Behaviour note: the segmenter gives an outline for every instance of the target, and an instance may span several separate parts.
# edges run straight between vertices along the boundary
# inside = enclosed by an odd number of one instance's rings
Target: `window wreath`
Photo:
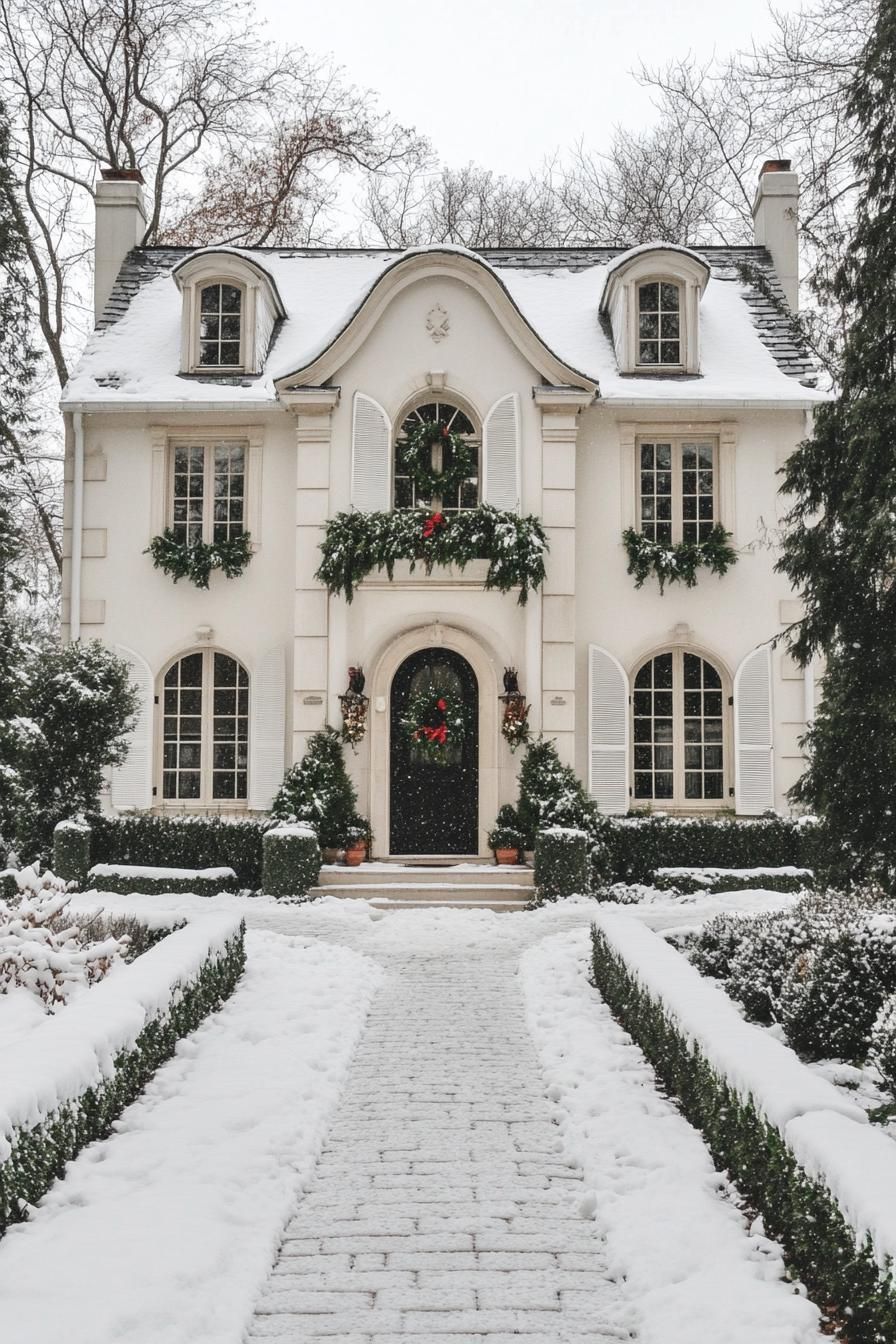
[[[477,475],[478,459],[476,447],[461,435],[451,432],[443,421],[420,423],[411,430],[401,444],[401,452],[407,474],[412,480],[422,498],[450,496],[463,482]],[[438,471],[432,466],[433,448],[436,444],[442,446],[443,459],[448,456],[448,462]]]
[[[433,765],[442,766],[453,763],[453,752],[462,746],[468,734],[468,710],[460,696],[450,691],[438,691],[431,686],[427,691],[412,694],[401,722],[408,742],[415,754]]]

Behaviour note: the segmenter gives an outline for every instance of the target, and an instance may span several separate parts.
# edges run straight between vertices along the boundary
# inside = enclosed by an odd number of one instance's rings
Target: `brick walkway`
[[[607,1275],[601,1240],[594,1223],[582,1215],[581,1173],[559,1160],[560,1142],[549,1113],[515,975],[519,947],[514,937],[480,946],[473,936],[452,941],[414,937],[408,922],[409,945],[400,952],[366,947],[387,969],[312,1186],[288,1227],[276,1265],[257,1306],[249,1337],[309,1344],[384,1344],[395,1341],[457,1339],[494,1344],[557,1344],[589,1338],[594,1344],[631,1339],[622,1291]]]

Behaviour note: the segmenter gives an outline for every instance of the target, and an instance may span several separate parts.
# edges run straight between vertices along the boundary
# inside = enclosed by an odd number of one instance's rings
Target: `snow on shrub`
[[[871,1034],[871,1057],[890,1091],[896,1096],[896,993],[891,993],[884,1001],[877,1015]]]
[[[68,1002],[74,993],[99,982],[124,955],[127,948],[127,937],[108,936],[98,939],[91,938],[89,924],[85,929],[72,914],[64,883],[49,872],[40,874],[35,866],[14,874],[20,894],[17,899],[0,907],[0,994],[15,988],[25,989],[40,998],[50,1014]]]
[[[812,887],[813,874],[810,869],[785,866],[738,869],[734,868],[715,868],[664,867],[656,870],[652,878],[655,888],[680,894],[715,893],[742,890],[769,890],[785,892],[798,892]]]
[[[554,826],[537,831],[534,858],[534,879],[540,901],[551,901],[587,892],[589,883],[588,879],[589,837],[583,830],[569,827]]]

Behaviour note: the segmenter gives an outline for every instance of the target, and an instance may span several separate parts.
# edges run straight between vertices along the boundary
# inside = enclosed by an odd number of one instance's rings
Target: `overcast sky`
[[[439,5],[420,0],[343,0],[297,5],[294,0],[258,0],[260,12],[270,19],[270,34],[320,55],[331,51],[353,82],[375,89],[396,118],[430,137],[446,163],[455,166],[474,160],[503,173],[525,173],[553,150],[583,138],[594,149],[606,148],[616,122],[632,128],[649,125],[653,118],[649,92],[639,87],[631,72],[643,61],[652,66],[692,52],[701,60],[747,48],[771,33],[772,23],[764,0],[542,0],[443,0]],[[800,0],[774,0],[778,10],[796,11]]]

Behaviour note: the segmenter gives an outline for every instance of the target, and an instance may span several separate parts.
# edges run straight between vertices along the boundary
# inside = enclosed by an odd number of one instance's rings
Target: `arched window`
[[[410,508],[423,504],[447,511],[476,508],[479,503],[479,467],[481,444],[481,436],[477,431],[470,416],[457,406],[446,402],[432,401],[415,406],[404,418],[395,447],[394,468],[394,504],[396,508]],[[418,494],[415,484],[408,475],[403,450],[407,435],[420,423],[441,423],[453,434],[463,436],[475,449],[476,473],[463,481],[449,496],[426,499]],[[438,470],[450,465],[451,446],[436,444],[433,448],[433,465]]]
[[[249,677],[244,667],[233,657],[210,649],[187,654],[173,663],[164,674],[162,689],[162,796],[164,800],[200,803],[246,801],[248,790]]]
[[[644,663],[635,675],[633,688],[634,800],[686,806],[719,806],[724,802],[726,777],[724,688],[721,674],[709,661],[695,654],[677,649],[653,656]]]
[[[238,368],[242,366],[242,323],[243,291],[239,286],[228,282],[216,282],[202,286],[200,296],[198,347],[200,366],[212,368]]]
[[[679,366],[683,363],[681,355],[681,286],[673,281],[653,280],[638,285],[638,355],[637,362],[639,366]]]

